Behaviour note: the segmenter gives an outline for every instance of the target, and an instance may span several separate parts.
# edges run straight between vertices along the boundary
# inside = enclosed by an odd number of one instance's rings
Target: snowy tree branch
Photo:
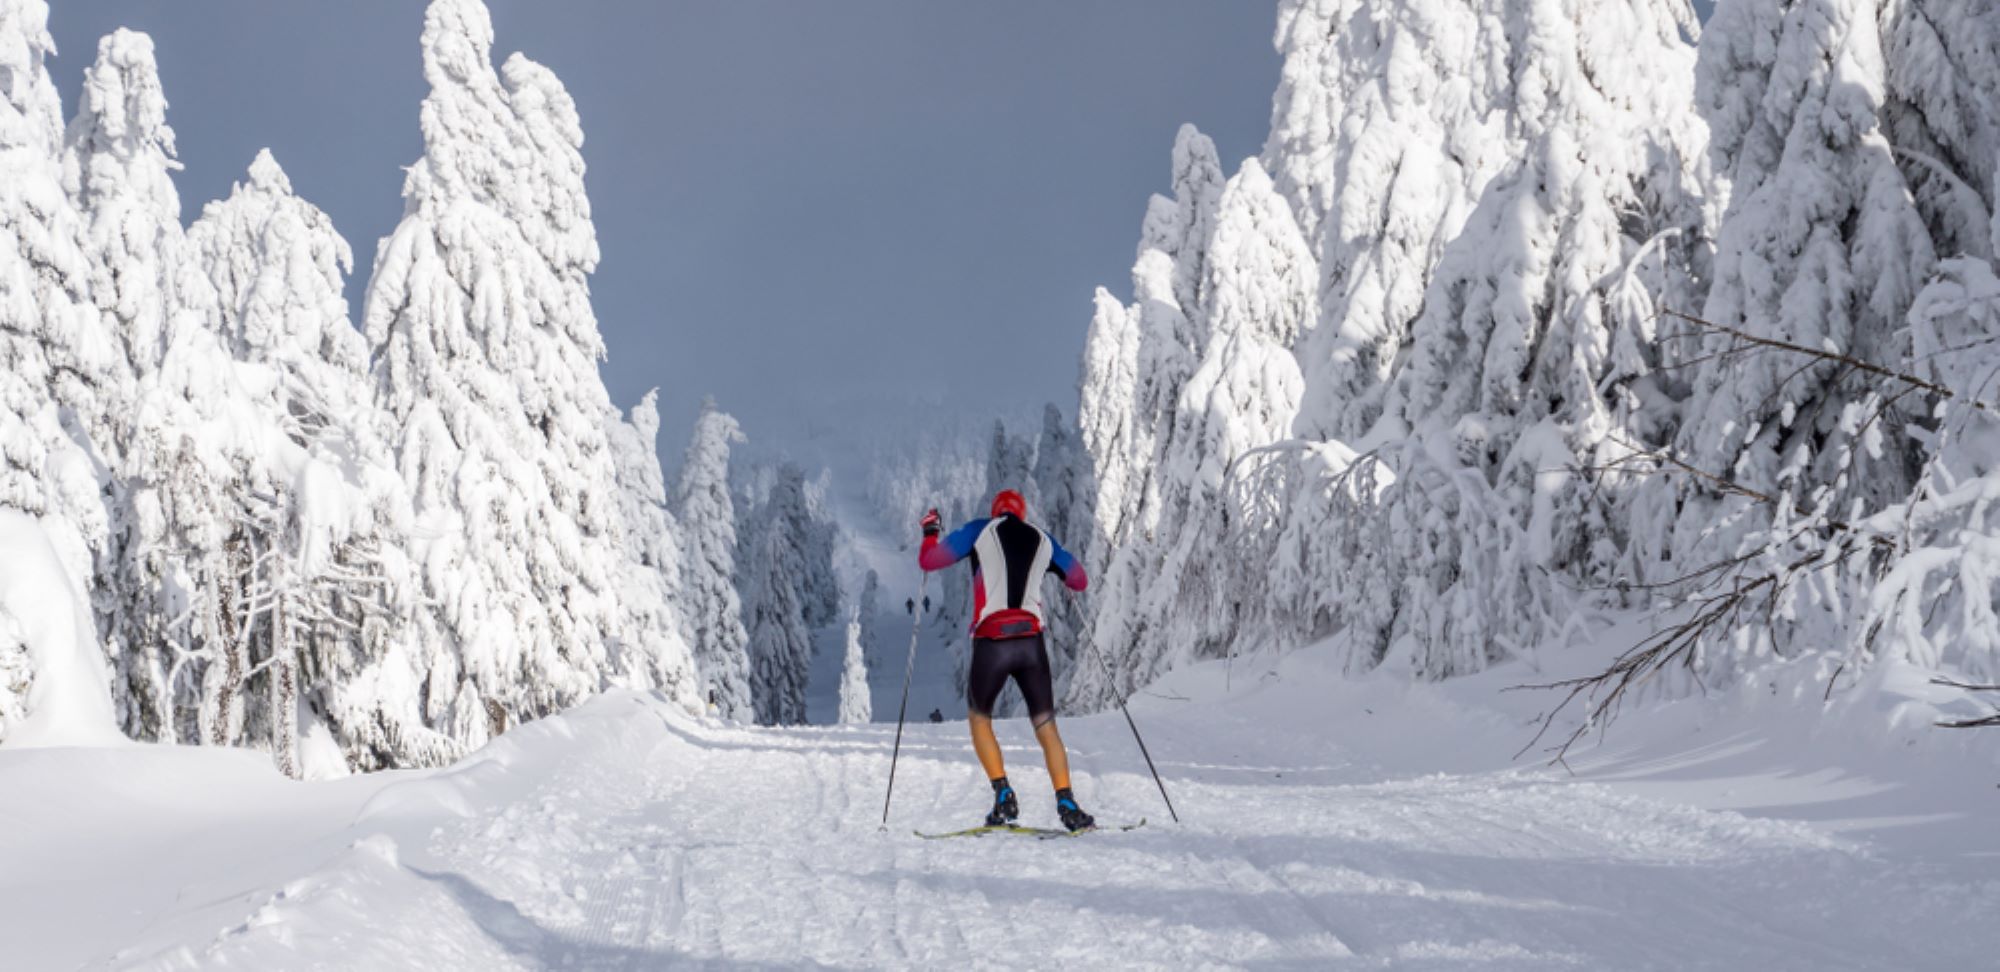
[[[1706,330],[1726,335],[1744,343],[1758,347],[1786,351],[1841,365],[1851,369],[1902,383],[1947,399],[1958,400],[1959,396],[1949,388],[1918,377],[1879,366],[1845,354],[1805,346],[1777,339],[1762,337],[1673,310],[1665,308],[1662,313]],[[1975,400],[1964,400],[1963,404],[1999,416],[2000,408]]]

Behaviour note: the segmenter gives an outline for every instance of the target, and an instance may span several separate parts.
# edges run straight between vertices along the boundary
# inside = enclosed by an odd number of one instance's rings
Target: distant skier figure
[[[943,723],[943,713],[938,709],[934,709],[932,713],[928,716],[930,722],[935,723]]]
[[[1080,808],[1071,791],[1067,756],[1056,725],[1051,668],[1043,636],[1041,579],[1044,572],[1057,574],[1073,592],[1087,589],[1087,577],[1081,565],[1058,542],[1025,520],[1025,501],[1019,492],[1004,489],[994,497],[989,518],[972,520],[942,538],[939,512],[932,508],[922,520],[923,540],[919,561],[925,571],[939,571],[969,557],[972,561],[974,594],[973,651],[968,681],[968,720],[975,749],[994,789],[994,807],[985,820],[990,827],[1010,823],[1018,818],[1018,801],[1006,777],[1002,754],[992,729],[992,709],[1007,679],[1012,677],[1024,698],[1056,792],[1057,810],[1063,823],[1071,832],[1091,827],[1095,820]]]
[[[906,613],[907,613],[914,617],[915,611],[915,600],[913,599],[906,599]]]
[[[930,610],[930,598],[927,594],[922,601],[922,608],[927,615]]]

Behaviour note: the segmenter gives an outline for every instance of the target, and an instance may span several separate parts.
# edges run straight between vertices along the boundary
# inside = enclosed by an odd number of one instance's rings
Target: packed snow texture
[[[40,524],[22,513],[0,509],[0,565],[0,738],[13,747],[88,746],[112,744],[122,740],[114,718],[105,668],[80,580],[68,572]]]
[[[1753,691],[1672,706],[1566,769],[1510,762],[1543,698],[1493,691],[1528,674],[1517,665],[1445,684],[1344,676],[1338,650],[1326,647],[1237,662],[1230,692],[1221,661],[1174,673],[1132,704],[1184,823],[1169,821],[1123,719],[1114,714],[1065,720],[1080,802],[1106,822],[1148,820],[1143,829],[1049,842],[1009,835],[924,842],[912,836],[976,823],[989,796],[962,722],[906,727],[887,830],[880,829],[891,726],[753,729],[697,719],[647,693],[617,692],[506,734],[453,768],[292,785],[233,750],[154,748],[69,754],[0,751],[0,932],[23,967],[641,969],[682,966],[1296,968],[1941,969],[1983,967],[2000,944],[1990,858],[2000,847],[1981,816],[1936,812],[1990,795],[1994,760],[1924,728],[1926,705],[1906,696],[1911,722],[1892,729],[1875,713],[1833,712],[1811,729],[1788,728]],[[999,723],[1027,823],[1053,825],[1054,805],[1025,721]]]

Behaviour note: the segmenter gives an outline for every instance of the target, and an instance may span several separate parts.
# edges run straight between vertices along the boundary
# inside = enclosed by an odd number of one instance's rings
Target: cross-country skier
[[[969,557],[972,561],[974,594],[973,651],[968,681],[968,719],[975,750],[994,790],[994,807],[985,820],[990,827],[1008,824],[1018,819],[1018,801],[1006,777],[1002,754],[992,728],[992,706],[1008,678],[1013,678],[1025,701],[1055,789],[1058,815],[1072,832],[1093,826],[1093,818],[1082,810],[1071,793],[1067,756],[1056,725],[1051,668],[1043,637],[1042,574],[1056,573],[1072,591],[1085,591],[1088,579],[1081,564],[1051,537],[1025,520],[1025,501],[1019,492],[1004,489],[994,497],[989,518],[972,520],[942,538],[939,511],[931,509],[922,520],[923,541],[919,559],[922,569],[937,572]]]

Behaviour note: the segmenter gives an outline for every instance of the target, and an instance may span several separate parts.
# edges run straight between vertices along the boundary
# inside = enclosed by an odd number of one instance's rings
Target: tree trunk
[[[298,746],[298,664],[293,648],[285,597],[279,597],[274,605],[271,623],[271,642],[272,656],[270,677],[273,759],[280,772],[292,779],[300,779],[302,775]]]

